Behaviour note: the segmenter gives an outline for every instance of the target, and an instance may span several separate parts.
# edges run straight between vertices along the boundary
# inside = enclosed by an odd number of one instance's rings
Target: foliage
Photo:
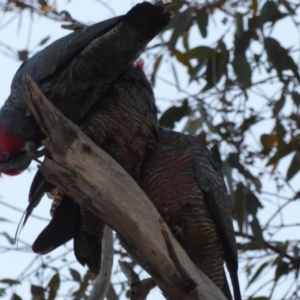
[[[243,295],[251,299],[300,299],[298,274],[300,265],[299,250],[299,238],[294,234],[300,226],[299,222],[290,221],[289,215],[295,208],[299,209],[300,191],[296,184],[300,169],[300,132],[298,128],[300,124],[300,77],[298,69],[299,46],[296,42],[286,43],[285,34],[298,34],[294,41],[299,40],[298,28],[300,20],[299,2],[293,0],[263,1],[252,0],[236,1],[232,0],[196,1],[175,0],[168,6],[174,15],[172,21],[157,44],[149,47],[147,54],[152,71],[150,75],[151,81],[155,85],[162,81],[176,89],[181,96],[172,100],[172,105],[161,114],[160,121],[161,125],[172,128],[179,124],[184,132],[197,135],[200,141],[209,147],[222,166],[227,183],[236,223],[240,254],[241,268],[240,272],[246,275],[247,285]],[[69,275],[62,278],[59,271],[54,269],[48,282],[38,286],[32,285],[31,292],[34,299],[54,299],[59,293],[63,284],[67,281],[77,283],[78,289],[70,292],[75,299],[84,299],[90,279],[88,274],[83,277],[74,269],[70,268]],[[54,6],[45,1],[8,1],[0,6],[3,12],[12,12],[20,16],[27,11],[55,20],[64,20],[64,16],[59,14]],[[9,56],[25,61],[32,53],[32,49],[14,50],[7,44],[0,44],[0,50]],[[7,289],[11,289],[20,284],[24,278],[13,279],[1,278],[0,297],[4,296]],[[124,282],[114,283],[109,292],[108,300],[120,298],[114,288],[118,285],[124,292],[127,288]],[[173,80],[162,78],[161,73],[162,67],[168,68],[173,73]],[[188,88],[181,88],[184,84],[182,76],[178,70],[186,70]],[[48,40],[48,31],[40,44],[45,45]],[[51,270],[51,262],[44,266],[45,270]],[[21,299],[16,293],[11,299]]]

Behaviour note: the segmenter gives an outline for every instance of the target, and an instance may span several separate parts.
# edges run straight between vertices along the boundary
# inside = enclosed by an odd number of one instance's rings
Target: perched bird
[[[139,61],[118,79],[115,83],[101,98],[80,124],[86,134],[100,147],[114,158],[133,178],[137,180],[147,151],[151,151],[156,148],[158,124],[156,107],[152,88],[143,71],[141,62]],[[104,225],[102,221],[68,197],[58,193],[55,187],[45,181],[42,174],[38,171],[32,184],[29,200],[38,202],[45,192],[51,193],[56,203],[60,202],[49,225],[44,229],[35,241],[32,247],[34,252],[45,254],[74,237],[74,251],[77,259],[82,265],[86,264],[95,275],[99,272],[101,253],[101,243]],[[34,206],[31,201],[30,206]],[[42,181],[46,184],[41,185]]]
[[[162,216],[179,242],[197,267],[209,277],[224,293],[228,299],[232,299],[224,271],[223,262],[225,260],[231,279],[236,300],[241,299],[238,277],[237,273],[238,267],[237,249],[232,220],[230,205],[223,176],[209,151],[193,136],[167,130],[160,128],[158,146],[153,150],[148,152],[137,181],[140,186],[148,196]]]
[[[241,300],[237,272],[238,266],[236,242],[234,234],[229,201],[222,174],[210,153],[195,137],[158,128],[156,117],[155,102],[151,86],[138,67],[127,72],[124,78],[118,80],[113,88],[107,92],[94,110],[87,117],[83,123],[87,134],[101,147],[118,161],[138,183],[152,201],[196,266],[206,274],[224,293],[228,299],[232,299],[222,264],[225,259],[234,289],[235,300]],[[92,214],[88,214],[73,201],[67,197],[63,197],[55,212],[52,220],[36,240],[33,246],[34,251],[40,253],[46,253],[65,242],[74,236],[74,251],[79,262],[86,263],[95,274],[99,269],[103,223]],[[62,219],[70,221],[62,224]],[[56,200],[62,197],[53,195]]]
[[[43,136],[33,116],[29,113],[24,98],[31,96],[26,79],[27,74],[33,78],[47,98],[55,104],[68,118],[77,123],[81,121],[103,94],[120,75],[129,68],[151,39],[157,35],[170,21],[170,14],[164,11],[163,7],[144,2],[135,6],[125,15],[110,19],[76,31],[54,42],[22,64],[13,79],[11,86],[11,92],[0,112],[0,172],[10,175],[16,175],[28,167],[30,160],[25,154],[33,156],[36,150],[40,147]]]

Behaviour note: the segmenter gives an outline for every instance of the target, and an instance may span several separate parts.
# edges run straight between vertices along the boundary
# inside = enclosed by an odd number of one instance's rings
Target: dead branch
[[[156,282],[167,299],[178,300],[199,300],[226,300],[223,294],[203,273],[198,270],[172,235],[168,227],[164,222],[150,201],[124,169],[120,166],[106,153],[98,147],[74,124],[62,115],[44,96],[33,81],[29,79],[32,98],[27,100],[28,105],[38,122],[41,128],[48,137],[43,143],[51,153],[53,160],[48,159],[39,167],[47,180],[56,185],[64,192],[76,200],[81,205],[93,212],[113,229],[119,233],[129,252],[135,259],[151,276]],[[189,275],[190,281],[196,284],[195,289],[187,289],[186,279],[182,277],[170,257],[162,231],[167,235],[181,267],[185,269],[184,273]]]

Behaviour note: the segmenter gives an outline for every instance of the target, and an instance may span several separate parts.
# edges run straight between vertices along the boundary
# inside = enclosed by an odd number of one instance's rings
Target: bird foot
[[[183,229],[180,227],[176,226],[171,229],[172,233],[174,236],[175,237],[177,238],[183,235]]]
[[[64,16],[64,21],[68,21],[71,23],[69,24],[64,24],[60,26],[64,29],[75,31],[82,29],[87,27],[87,26],[79,22],[72,17],[70,13],[65,10],[64,10],[60,12],[61,13],[59,14]]]
[[[95,133],[94,129],[90,126],[86,124],[84,124],[80,126],[81,130],[89,137],[92,137]]]
[[[37,153],[37,148],[35,143],[34,142],[34,141],[29,140],[28,142],[27,140],[23,148],[23,149],[26,153],[26,156],[32,160],[33,160],[39,163],[39,164],[43,164],[42,163],[38,158]]]
[[[168,223],[168,222],[170,218],[170,216],[168,208],[164,207],[159,209],[158,210],[159,213],[166,223]]]

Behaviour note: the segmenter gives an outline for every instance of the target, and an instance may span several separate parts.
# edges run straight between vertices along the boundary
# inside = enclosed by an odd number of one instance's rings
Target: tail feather
[[[96,216],[92,213],[84,208],[78,206],[76,221],[76,225],[74,239],[74,249],[75,255],[78,261],[83,265],[87,265],[92,273],[99,275],[101,258],[102,242],[103,233],[105,224]]]
[[[77,203],[72,199],[66,196],[62,198],[60,205],[57,208],[53,217],[49,224],[44,229],[39,235],[33,244],[32,248],[35,253],[45,254],[64,244],[73,238],[75,230]]]

